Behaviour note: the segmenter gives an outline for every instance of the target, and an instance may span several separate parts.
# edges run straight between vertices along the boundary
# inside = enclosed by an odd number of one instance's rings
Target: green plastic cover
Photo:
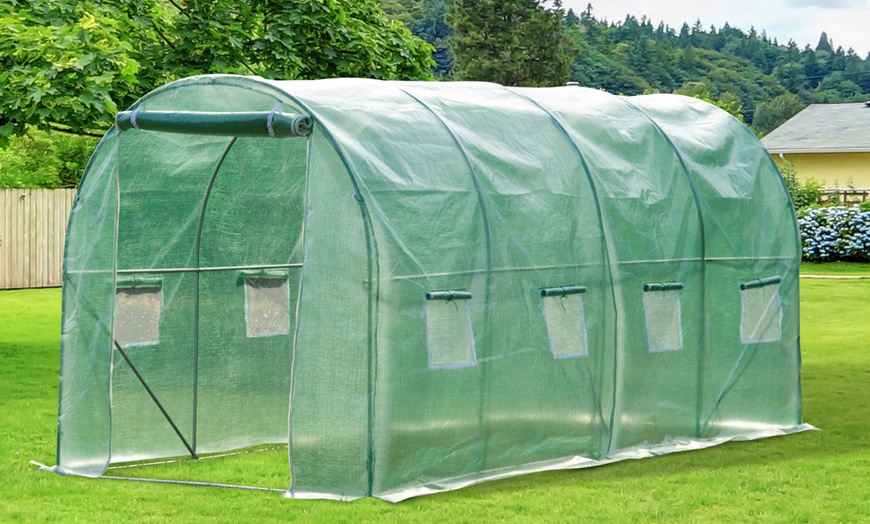
[[[625,98],[579,87],[511,88],[482,83],[426,83],[365,80],[269,81],[254,77],[200,76],[175,82],[146,95],[124,118],[202,113],[222,132],[122,126],[105,135],[86,172],[71,216],[66,248],[57,472],[100,477],[109,464],[187,455],[186,448],[125,361],[113,350],[114,298],[121,277],[162,278],[159,342],[124,350],[197,454],[275,443],[288,444],[287,497],[351,499],[373,496],[392,501],[528,472],[587,466],[805,430],[801,417],[798,273],[800,247],[795,216],[780,174],[755,135],[730,115],[702,101],[668,94]],[[277,140],[269,134],[234,131],[236,113],[271,114],[275,109],[312,120],[309,136]],[[744,286],[777,278],[775,292],[747,294]],[[275,274],[287,281],[251,290],[246,282]],[[263,318],[265,332],[245,324]]]

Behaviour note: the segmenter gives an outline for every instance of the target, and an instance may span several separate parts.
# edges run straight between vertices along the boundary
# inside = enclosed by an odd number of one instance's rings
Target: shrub
[[[861,202],[859,205],[861,211],[866,212],[870,212],[870,200],[866,200],[868,201]]]
[[[779,167],[787,189],[791,197],[794,208],[798,210],[818,204],[822,196],[822,183],[812,177],[802,184],[796,177],[795,169],[791,163],[787,162]]]
[[[862,211],[858,204],[848,207],[841,206],[810,209],[801,212],[798,221],[801,235],[803,259],[808,261],[821,262],[843,260],[862,262],[870,262],[870,212]]]
[[[0,187],[23,188],[50,188],[73,187],[78,183],[91,153],[99,140],[95,138],[58,133],[48,133],[29,126],[26,134],[10,138],[8,146],[0,150]]]

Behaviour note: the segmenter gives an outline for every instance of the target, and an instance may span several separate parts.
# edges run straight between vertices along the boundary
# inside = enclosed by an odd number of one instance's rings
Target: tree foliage
[[[75,133],[104,127],[117,110],[118,102],[134,99],[140,90],[138,76],[140,64],[133,56],[133,48],[126,38],[132,25],[113,8],[86,0],[81,2],[51,0],[46,2],[21,3],[12,0],[0,5],[0,25],[6,33],[0,40],[0,130],[0,138],[16,133],[25,133],[25,124],[36,124],[46,128],[49,123],[62,124]]]
[[[789,93],[778,96],[768,101],[760,103],[757,107],[754,122],[754,126],[757,132],[761,134],[766,134],[779,126],[806,107],[797,95]]]
[[[74,187],[78,182],[91,153],[98,142],[97,138],[55,132],[50,134],[28,125],[25,134],[10,137],[9,144],[4,148],[0,148],[0,187],[25,188],[51,188]]]
[[[803,183],[798,179],[793,164],[786,162],[779,166],[780,171],[787,189],[790,195],[794,209],[797,211],[813,206],[818,205],[821,199],[822,195],[823,184],[814,178],[810,178]]]
[[[709,86],[705,82],[693,81],[685,83],[682,87],[674,91],[674,93],[697,98],[712,104],[729,113],[740,121],[745,123],[743,113],[743,109],[738,96],[731,92],[722,93],[718,98],[714,99]]]
[[[292,2],[277,0],[52,0],[6,0],[0,4],[0,24],[6,33],[0,42],[0,141],[13,133],[22,134],[29,123],[44,129],[54,127],[78,133],[102,131],[110,125],[116,109],[131,105],[139,96],[175,78],[204,73],[237,73],[292,79],[346,76],[391,79],[431,79],[431,46],[413,35],[401,22],[387,18],[375,0],[299,0]]]
[[[451,41],[455,61],[452,73],[455,79],[489,81],[508,86],[544,86],[563,85],[569,78],[570,61],[567,42],[560,29],[564,12],[559,8],[547,8],[537,0],[457,0],[447,12],[447,19],[454,31]]]
[[[870,95],[870,61],[862,59],[851,50],[834,49],[827,35],[822,35],[818,48],[799,49],[792,40],[783,46],[752,28],[745,32],[726,23],[723,27],[705,29],[699,20],[692,25],[684,24],[678,31],[662,23],[655,26],[645,17],[638,19],[630,15],[618,23],[595,19],[591,4],[576,21],[565,18],[562,30],[570,37],[575,49],[574,77],[583,85],[623,94],[638,94],[649,91],[668,92],[683,89],[686,83],[703,83],[709,92],[708,98],[718,105],[734,105],[726,100],[736,96],[745,121],[751,123],[759,133],[766,133],[807,104],[863,100]]]
[[[585,86],[602,89],[612,93],[631,95],[647,92],[673,92],[684,88],[687,83],[704,83],[711,102],[724,106],[741,108],[742,117],[761,134],[770,130],[769,118],[773,107],[779,108],[788,99],[790,111],[797,107],[789,92],[803,104],[855,101],[870,98],[870,57],[864,60],[853,51],[834,46],[827,34],[821,36],[817,47],[800,49],[793,40],[782,44],[753,28],[745,31],[726,23],[721,27],[705,27],[700,20],[684,23],[678,30],[663,23],[654,24],[649,18],[627,15],[623,20],[609,21],[596,18],[593,6],[589,4],[581,11],[570,10],[562,14],[562,31],[570,44],[572,78]],[[513,44],[506,28],[512,25],[495,20],[487,26],[482,21],[492,17],[493,2],[457,1],[457,6],[463,6],[467,18],[488,31],[477,30],[471,35],[480,55],[496,57],[480,61],[480,69],[487,71],[485,77],[509,83],[511,79],[496,76],[509,74],[516,61],[503,51]],[[410,27],[434,27],[443,22],[443,11],[427,9],[434,4],[443,5],[452,0],[423,0],[424,10],[415,10]],[[452,48],[467,46],[468,34],[449,39]],[[415,34],[434,44],[436,40],[431,34],[415,30]],[[416,4],[421,0],[383,0],[403,4]],[[467,77],[460,60],[456,77]],[[561,82],[540,80],[536,85],[553,85]],[[519,3],[505,2],[501,12]],[[442,46],[446,35],[442,32],[436,46]],[[552,12],[561,13],[554,2]]]

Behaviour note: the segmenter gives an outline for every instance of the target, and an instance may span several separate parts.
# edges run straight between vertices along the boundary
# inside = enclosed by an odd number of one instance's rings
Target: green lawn
[[[854,262],[836,262],[821,263],[805,262],[801,263],[800,274],[813,275],[857,276],[866,276],[870,277],[870,264],[866,264]]]
[[[641,522],[843,522],[870,521],[870,502],[866,477],[870,468],[870,337],[867,320],[870,309],[870,280],[801,280],[804,420],[823,429],[784,437],[723,445],[709,449],[582,470],[549,472],[482,484],[458,491],[414,499],[396,505],[371,499],[351,503],[288,500],[275,493],[61,477],[37,471],[27,460],[54,464],[60,307],[60,290],[0,291],[0,509],[0,522],[279,522],[401,522],[574,521]],[[281,450],[202,462],[192,465],[235,481],[240,465],[284,458]],[[839,273],[870,275],[870,266],[857,265]],[[819,267],[803,268],[804,273],[819,273]]]

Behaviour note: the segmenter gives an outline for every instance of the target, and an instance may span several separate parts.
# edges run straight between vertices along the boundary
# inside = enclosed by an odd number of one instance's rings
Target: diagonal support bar
[[[120,354],[124,359],[139,381],[153,400],[155,404],[169,423],[186,448],[193,459],[199,458],[194,451],[172,419],[143,378],[116,340],[113,340],[115,347]]]

